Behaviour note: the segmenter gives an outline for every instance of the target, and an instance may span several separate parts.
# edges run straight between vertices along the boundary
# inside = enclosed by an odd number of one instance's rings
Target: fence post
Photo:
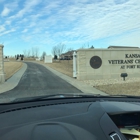
[[[73,57],[73,77],[76,78],[77,76],[77,55],[75,51],[74,50]]]

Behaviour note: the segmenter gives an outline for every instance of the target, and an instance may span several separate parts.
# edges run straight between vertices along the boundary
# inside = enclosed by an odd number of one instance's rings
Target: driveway
[[[27,66],[28,66],[27,69],[23,75],[18,85],[13,89],[9,91],[5,92],[1,94],[0,95],[0,99],[5,98],[17,98],[33,96],[47,95],[54,94],[59,94],[76,93],[82,93],[82,92],[64,80],[54,74],[43,66],[35,63],[30,62],[26,62]]]

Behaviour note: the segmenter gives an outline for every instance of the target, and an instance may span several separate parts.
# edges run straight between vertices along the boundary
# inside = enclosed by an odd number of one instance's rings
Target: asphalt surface
[[[13,89],[9,91],[5,92],[1,94],[0,95],[0,99],[7,98],[18,98],[36,96],[46,95],[59,94],[77,93],[82,93],[81,91],[70,84],[56,75],[54,74],[43,66],[35,63],[27,62],[26,61],[27,66],[28,66],[25,72],[21,78],[21,79],[17,86]]]

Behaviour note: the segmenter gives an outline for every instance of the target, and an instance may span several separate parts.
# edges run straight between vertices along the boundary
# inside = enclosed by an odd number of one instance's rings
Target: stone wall
[[[129,78],[136,77],[140,77],[140,50],[139,48],[135,49],[131,48],[127,48],[123,49],[119,48],[115,49],[114,48],[110,49],[82,49],[77,51],[77,79],[84,80],[109,79],[120,78],[121,73],[127,73]]]
[[[3,52],[3,48],[4,46],[0,44],[0,83],[4,83],[5,81],[4,69],[4,65]]]

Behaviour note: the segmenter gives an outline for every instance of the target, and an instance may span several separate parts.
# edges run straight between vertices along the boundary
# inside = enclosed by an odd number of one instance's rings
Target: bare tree
[[[25,50],[23,50],[24,57],[27,57],[27,51]]]
[[[62,43],[59,43],[59,44],[55,46],[52,48],[52,52],[53,56],[59,56],[59,58],[64,51],[65,51],[66,47],[66,45]]]
[[[81,49],[90,48],[89,45],[89,43],[86,44],[86,43],[82,45],[83,46],[78,49]]]
[[[78,49],[85,49],[85,47],[83,46]]]
[[[62,43],[60,43],[56,46],[57,48],[57,55],[60,57],[63,52],[65,51],[66,47],[66,45]]]
[[[55,46],[52,48],[52,52],[53,56],[57,55],[57,46]]]
[[[35,57],[39,57],[39,48],[37,47],[32,47],[31,51],[32,53],[32,57],[34,58]]]
[[[32,51],[28,50],[27,55],[27,57],[30,57],[31,52]]]
[[[46,55],[46,54],[45,50],[42,54],[41,58],[44,60]]]
[[[31,49],[32,55],[33,59],[35,56],[35,52],[34,48]]]
[[[39,48],[37,47],[34,48],[35,56],[36,58],[39,57]]]
[[[73,51],[73,48],[71,47],[67,49],[67,52],[72,51]]]

